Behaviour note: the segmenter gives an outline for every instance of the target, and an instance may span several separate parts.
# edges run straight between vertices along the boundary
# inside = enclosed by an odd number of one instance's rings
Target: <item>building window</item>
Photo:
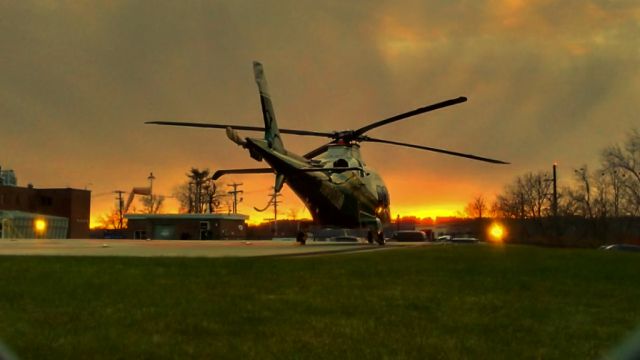
[[[200,239],[203,240],[210,240],[211,238],[210,223],[207,221],[200,221]]]
[[[53,200],[51,197],[47,196],[41,196],[40,199],[41,205],[44,206],[52,206]]]

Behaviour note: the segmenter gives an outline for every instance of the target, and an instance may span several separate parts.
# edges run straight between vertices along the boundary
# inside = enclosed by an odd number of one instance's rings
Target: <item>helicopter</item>
[[[163,121],[150,121],[145,123],[159,125],[225,129],[229,140],[249,151],[250,157],[260,162],[265,161],[269,167],[217,170],[213,176],[214,181],[227,174],[275,174],[274,197],[286,183],[303,202],[312,216],[315,223],[321,226],[368,229],[367,238],[369,243],[385,244],[383,225],[390,223],[390,199],[388,191],[380,175],[365,164],[360,151],[360,142],[389,144],[434,152],[496,164],[509,164],[503,161],[442,149],[370,137],[365,134],[374,129],[414,116],[465,102],[468,98],[460,97],[439,102],[368,124],[355,130],[324,132],[278,128],[275,114],[262,64],[254,61],[253,66],[255,80],[259,91],[264,127],[222,124]],[[286,149],[281,134],[330,138],[329,142],[300,155]],[[265,138],[241,137],[238,130],[263,132]],[[298,241],[304,243],[303,234],[298,234]]]

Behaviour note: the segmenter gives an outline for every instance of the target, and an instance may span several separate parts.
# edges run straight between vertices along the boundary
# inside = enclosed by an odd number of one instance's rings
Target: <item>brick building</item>
[[[69,188],[53,189],[37,189],[31,186],[27,187],[10,186],[0,185],[0,210],[11,211],[15,211],[37,215],[43,215],[68,219],[68,225],[66,238],[89,238],[89,224],[91,192],[87,190],[82,190]]]
[[[139,239],[180,240],[206,240],[229,239],[246,239],[247,233],[247,228],[246,221],[249,216],[237,214],[128,214],[124,216],[128,219],[128,238]]]

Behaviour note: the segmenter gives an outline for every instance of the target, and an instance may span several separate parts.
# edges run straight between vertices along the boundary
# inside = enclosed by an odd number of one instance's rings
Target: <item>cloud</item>
[[[325,130],[349,129],[440,100],[465,95],[469,102],[372,131],[372,136],[458,150],[513,161],[513,166],[504,168],[381,145],[362,145],[368,164],[377,168],[387,180],[396,207],[410,200],[401,177],[411,177],[418,187],[426,177],[428,186],[453,189],[449,198],[459,199],[497,190],[519,172],[546,167],[556,160],[568,167],[596,162],[601,147],[620,140],[637,119],[640,72],[640,7],[635,1],[403,1],[320,2],[316,1],[252,1],[220,2],[118,1],[102,2],[58,1],[25,1],[1,3],[0,40],[4,55],[0,58],[0,114],[2,120],[0,164],[15,168],[20,178],[43,186],[82,186],[92,182],[96,193],[140,185],[151,170],[158,175],[158,187],[167,193],[191,166],[215,168],[257,166],[242,150],[229,143],[222,132],[143,126],[147,120],[178,120],[261,125],[259,104],[251,71],[251,60],[258,59],[265,64],[280,127]],[[319,139],[285,137],[286,146],[301,152],[323,142]],[[271,178],[242,178],[257,189],[270,185]],[[247,197],[245,210],[264,200],[262,193]],[[96,210],[111,206],[110,200],[96,200]],[[287,200],[300,207],[291,194]],[[425,195],[425,204],[434,198]]]

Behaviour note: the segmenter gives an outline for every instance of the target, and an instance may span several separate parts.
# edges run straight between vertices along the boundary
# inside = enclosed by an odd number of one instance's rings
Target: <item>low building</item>
[[[30,213],[19,211],[6,211],[0,210],[0,239],[31,239],[35,238],[58,239],[63,239],[67,238],[68,228],[68,219],[63,217],[51,216],[47,215]]]
[[[125,215],[126,220],[127,218],[129,238],[138,239],[175,240],[208,240],[231,239],[245,239],[247,235],[247,226],[246,221],[249,216],[238,214],[129,214]]]
[[[63,237],[70,238],[89,238],[89,223],[91,192],[87,190],[83,190],[68,188],[54,189],[38,189],[31,186],[27,187],[12,186],[0,185],[0,211],[15,211],[32,214],[34,218],[40,216],[67,218],[67,234]]]

